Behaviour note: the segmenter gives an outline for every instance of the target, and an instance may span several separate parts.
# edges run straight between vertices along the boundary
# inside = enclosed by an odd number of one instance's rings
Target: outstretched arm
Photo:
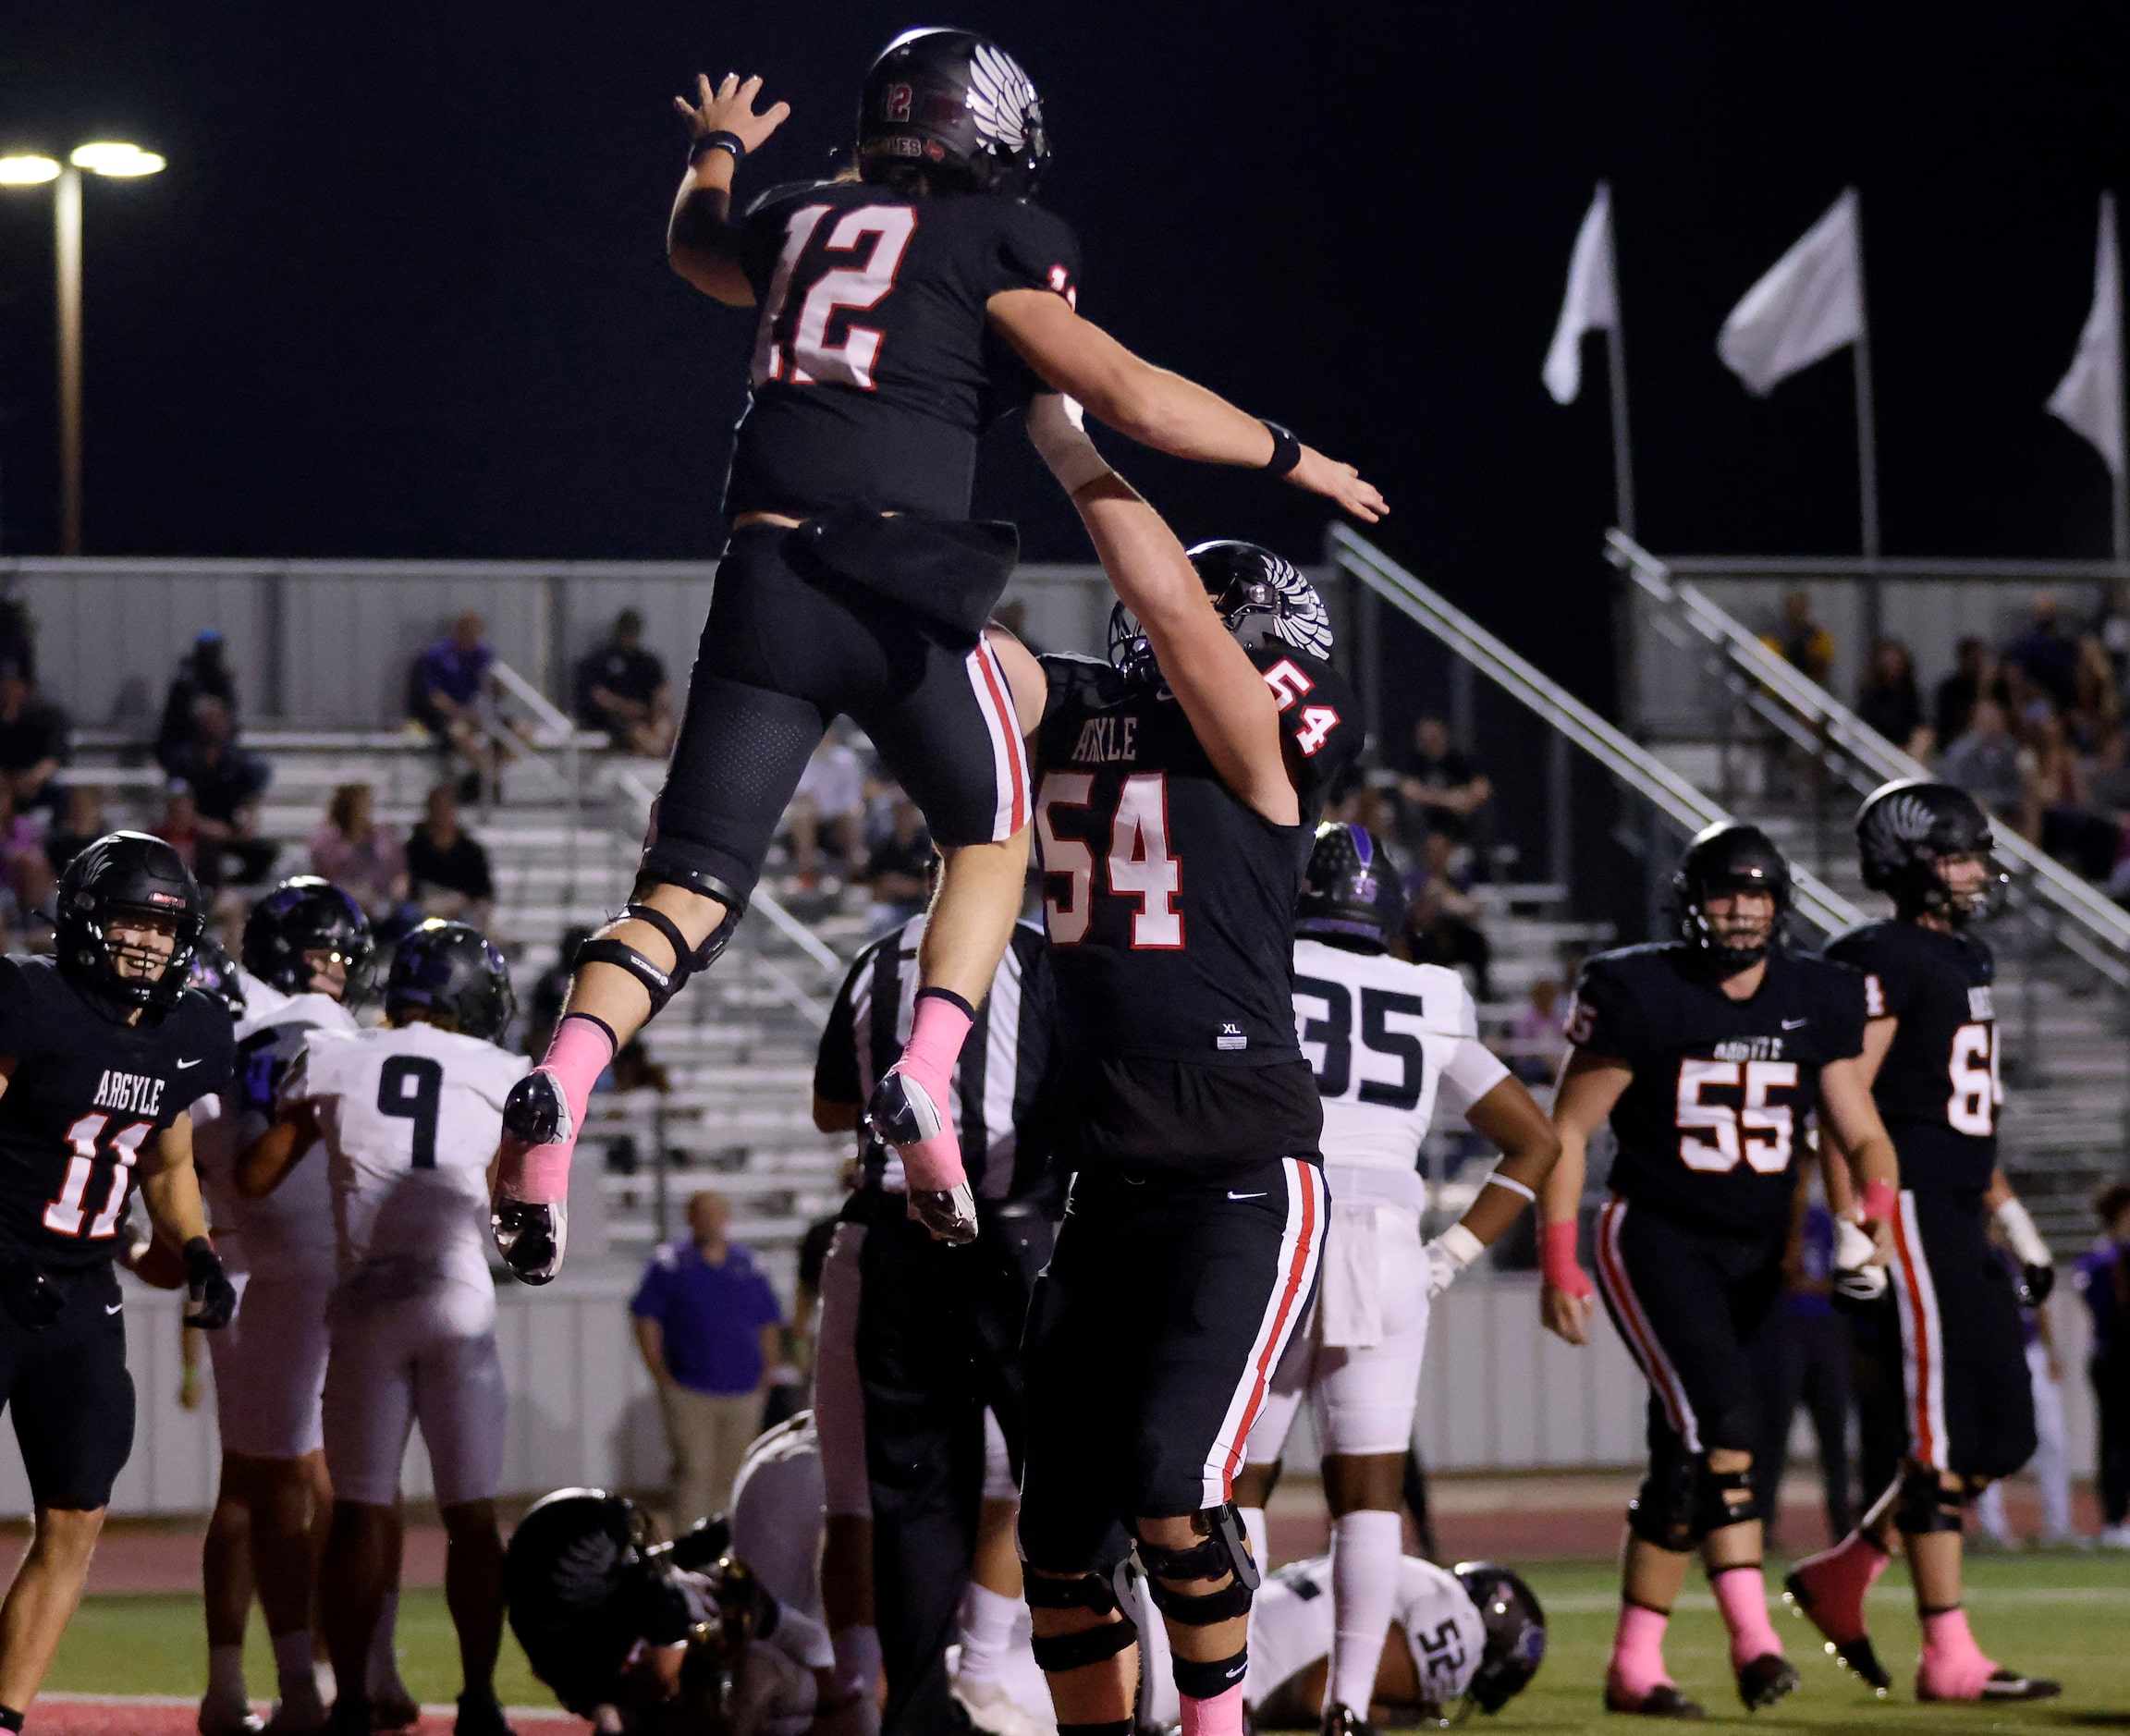
[[[986,305],[992,323],[1043,380],[1056,391],[1076,399],[1105,424],[1175,458],[1262,469],[1273,460],[1277,443],[1265,423],[1190,380],[1142,360],[1050,291],[1018,287],[991,295]],[[1342,509],[1367,522],[1377,522],[1389,509],[1380,493],[1354,470],[1305,446],[1285,480],[1330,499]]]
[[[668,226],[667,257],[672,269],[711,297],[734,307],[753,305],[753,290],[741,266],[738,249],[740,227],[730,220],[730,195],[738,161],[726,148],[711,148],[694,156],[677,194]],[[729,72],[715,89],[705,74],[697,76],[698,105],[676,96],[675,106],[688,122],[692,142],[716,132],[731,133],[749,153],[759,147],[790,114],[790,104],[780,102],[757,116],[753,108],[763,81],[758,75],[743,81]]]

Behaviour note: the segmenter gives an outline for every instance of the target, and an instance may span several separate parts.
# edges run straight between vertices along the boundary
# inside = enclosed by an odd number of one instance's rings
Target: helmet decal
[[[1274,556],[1267,564],[1267,577],[1287,606],[1279,611],[1272,630],[1287,644],[1322,660],[1329,660],[1333,640],[1328,612],[1316,590],[1291,563]]]
[[[1876,817],[1877,823],[1893,838],[1904,842],[1918,842],[1930,837],[1935,816],[1927,804],[1911,792],[1899,795],[1884,804]]]
[[[978,133],[1010,151],[1018,151],[1025,144],[1030,123],[1041,124],[1041,105],[1035,88],[1026,73],[1009,54],[988,42],[976,43],[970,62],[968,106]]]

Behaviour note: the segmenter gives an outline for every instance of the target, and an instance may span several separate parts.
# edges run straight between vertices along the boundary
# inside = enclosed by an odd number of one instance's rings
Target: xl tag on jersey
[[[1969,986],[1967,991],[1970,1020],[1987,1021],[1994,1019],[1992,991],[1992,985]]]
[[[1231,1022],[1223,1022],[1214,1044],[1218,1051],[1239,1051],[1246,1049],[1248,1038],[1238,1024]]]

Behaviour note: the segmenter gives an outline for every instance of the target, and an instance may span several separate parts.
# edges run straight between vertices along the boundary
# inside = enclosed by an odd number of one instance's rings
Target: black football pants
[[[0,1308],[0,1399],[8,1409],[36,1506],[91,1511],[108,1505],[115,1481],[130,1457],[135,1427],[135,1388],[127,1366],[122,1290],[110,1263],[103,1262],[79,1271],[48,1274],[66,1300],[54,1323],[31,1329]],[[14,1262],[22,1256],[6,1250],[0,1258]]]

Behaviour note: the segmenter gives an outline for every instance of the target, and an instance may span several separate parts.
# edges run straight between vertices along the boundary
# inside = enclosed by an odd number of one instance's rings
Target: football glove
[[[1426,1295],[1430,1301],[1438,1296],[1451,1285],[1484,1250],[1485,1245],[1462,1222],[1451,1226],[1439,1236],[1423,1245],[1422,1253],[1426,1269]]]
[[[1858,1224],[1845,1217],[1835,1217],[1834,1275],[1832,1287],[1835,1293],[1852,1302],[1873,1302],[1885,1294],[1889,1278],[1885,1265],[1879,1261],[1877,1246],[1871,1236]]]
[[[2030,1310],[2043,1305],[2052,1290],[2055,1278],[2053,1256],[2022,1201],[2012,1196],[1997,1206],[1993,1215],[2021,1268],[2016,1284],[2020,1305]]]
[[[209,1240],[204,1237],[194,1237],[186,1243],[183,1251],[187,1278],[187,1304],[182,1316],[184,1325],[204,1330],[219,1330],[226,1326],[236,1311],[239,1297]]]

